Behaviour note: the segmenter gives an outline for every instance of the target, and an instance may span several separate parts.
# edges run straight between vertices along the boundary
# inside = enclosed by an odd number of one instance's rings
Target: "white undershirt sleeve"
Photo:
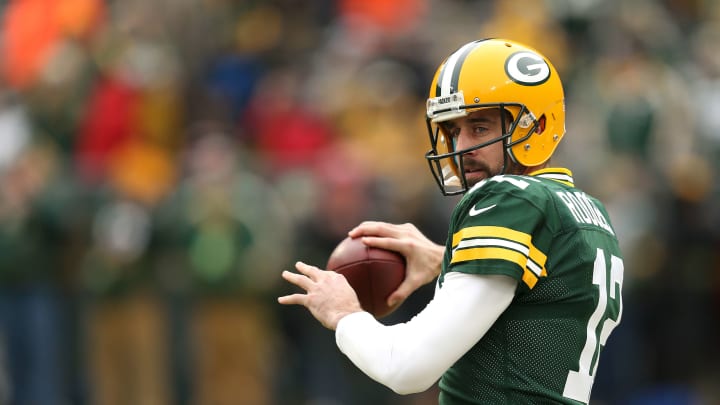
[[[477,275],[452,272],[445,277],[442,288],[437,289],[434,297],[425,308],[408,322],[389,326],[383,325],[367,312],[353,313],[341,319],[336,328],[336,342],[340,350],[360,369],[371,378],[400,394],[407,394],[425,391],[435,383],[445,371],[475,344],[479,341],[513,299],[517,281],[507,276],[497,275]]]

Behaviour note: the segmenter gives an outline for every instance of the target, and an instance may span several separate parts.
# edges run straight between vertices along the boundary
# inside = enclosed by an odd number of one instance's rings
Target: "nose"
[[[472,140],[468,129],[461,128],[458,135],[455,139],[455,146],[456,150],[462,150],[469,147],[473,146]]]

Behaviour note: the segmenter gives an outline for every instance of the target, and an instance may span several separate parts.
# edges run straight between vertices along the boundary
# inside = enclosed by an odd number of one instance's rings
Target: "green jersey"
[[[450,272],[507,275],[519,281],[516,293],[510,305],[484,336],[447,371],[440,380],[440,404],[493,404],[588,403],[601,349],[611,332],[619,322],[622,314],[621,289],[623,277],[623,264],[617,238],[605,209],[599,201],[575,188],[570,170],[559,168],[539,170],[529,176],[501,175],[484,180],[473,187],[458,204],[453,214],[442,271],[438,281],[441,289],[445,275]]]

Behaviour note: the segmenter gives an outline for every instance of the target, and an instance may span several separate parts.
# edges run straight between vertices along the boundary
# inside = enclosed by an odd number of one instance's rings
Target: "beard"
[[[502,162],[498,167],[494,168],[485,162],[480,161],[476,161],[470,158],[465,157],[462,161],[465,180],[468,187],[471,187],[481,181],[499,174],[503,173],[503,166]]]

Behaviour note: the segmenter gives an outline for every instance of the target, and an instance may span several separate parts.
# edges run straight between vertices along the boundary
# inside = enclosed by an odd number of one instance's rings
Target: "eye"
[[[473,134],[476,136],[482,136],[486,135],[489,131],[489,129],[485,126],[479,125],[475,125],[477,126],[473,126]]]

